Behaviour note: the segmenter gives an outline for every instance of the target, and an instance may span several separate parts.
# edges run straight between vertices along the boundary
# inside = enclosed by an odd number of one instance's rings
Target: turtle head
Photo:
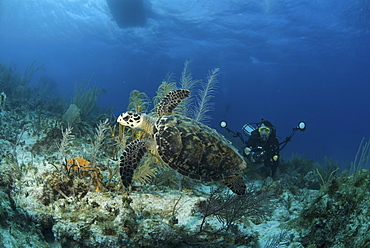
[[[134,129],[137,128],[141,128],[143,121],[143,117],[141,114],[130,112],[127,112],[123,113],[118,117],[117,122],[124,126],[126,126],[130,127]]]

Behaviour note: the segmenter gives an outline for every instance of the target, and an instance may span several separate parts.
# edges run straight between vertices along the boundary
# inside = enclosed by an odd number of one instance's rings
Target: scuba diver
[[[269,168],[270,168],[270,174],[271,178],[275,174],[279,163],[279,142],[276,136],[276,130],[272,123],[266,120],[264,120],[257,124],[257,129],[251,132],[251,135],[246,143],[246,147],[244,149],[244,154],[252,163],[257,164],[263,164]]]
[[[269,176],[273,177],[277,170],[279,163],[280,157],[279,153],[286,145],[290,141],[297,130],[305,131],[306,127],[305,122],[300,122],[297,127],[293,128],[292,133],[282,142],[280,144],[276,135],[276,129],[273,124],[269,121],[263,119],[258,123],[251,123],[245,124],[242,128],[245,135],[249,136],[249,140],[245,141],[241,133],[237,132],[234,132],[228,128],[226,121],[221,121],[220,126],[225,129],[235,137],[239,137],[245,145],[243,152],[245,157],[255,165],[259,165],[264,164],[269,170]]]

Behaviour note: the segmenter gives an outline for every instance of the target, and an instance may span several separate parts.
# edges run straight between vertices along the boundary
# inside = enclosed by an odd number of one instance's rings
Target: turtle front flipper
[[[173,111],[180,102],[184,99],[190,96],[190,90],[180,89],[178,90],[174,90],[169,92],[161,101],[158,105],[157,111],[158,115],[158,116],[167,115],[171,115]]]
[[[235,194],[240,195],[244,195],[246,190],[246,186],[244,181],[242,177],[243,176],[238,175],[234,175],[236,176],[233,176],[224,180],[224,184],[232,190]]]
[[[134,172],[138,165],[141,159],[148,151],[149,145],[149,141],[147,140],[139,139],[133,141],[127,146],[123,152],[122,156],[120,158],[120,173],[123,184],[126,188],[130,186],[131,185]]]

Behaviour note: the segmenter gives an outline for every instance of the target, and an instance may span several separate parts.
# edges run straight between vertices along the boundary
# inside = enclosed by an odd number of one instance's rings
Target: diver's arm
[[[250,155],[251,152],[253,148],[258,147],[259,141],[258,143],[259,139],[255,137],[258,135],[252,133],[252,134],[246,143],[246,147],[244,148],[244,152],[246,156]]]

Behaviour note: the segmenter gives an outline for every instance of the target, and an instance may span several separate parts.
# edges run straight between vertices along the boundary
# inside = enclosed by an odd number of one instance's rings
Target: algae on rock
[[[317,196],[301,214],[300,218],[292,222],[302,233],[302,243],[304,246],[313,245],[316,247],[370,247],[370,234],[368,231],[370,228],[370,170],[360,170],[350,176],[344,175],[332,180],[323,187]]]
[[[42,233],[31,220],[25,212],[21,209],[17,207],[12,199],[9,194],[10,192],[6,192],[6,190],[0,189],[0,244],[3,247],[33,247],[48,248],[49,246],[45,240]]]

